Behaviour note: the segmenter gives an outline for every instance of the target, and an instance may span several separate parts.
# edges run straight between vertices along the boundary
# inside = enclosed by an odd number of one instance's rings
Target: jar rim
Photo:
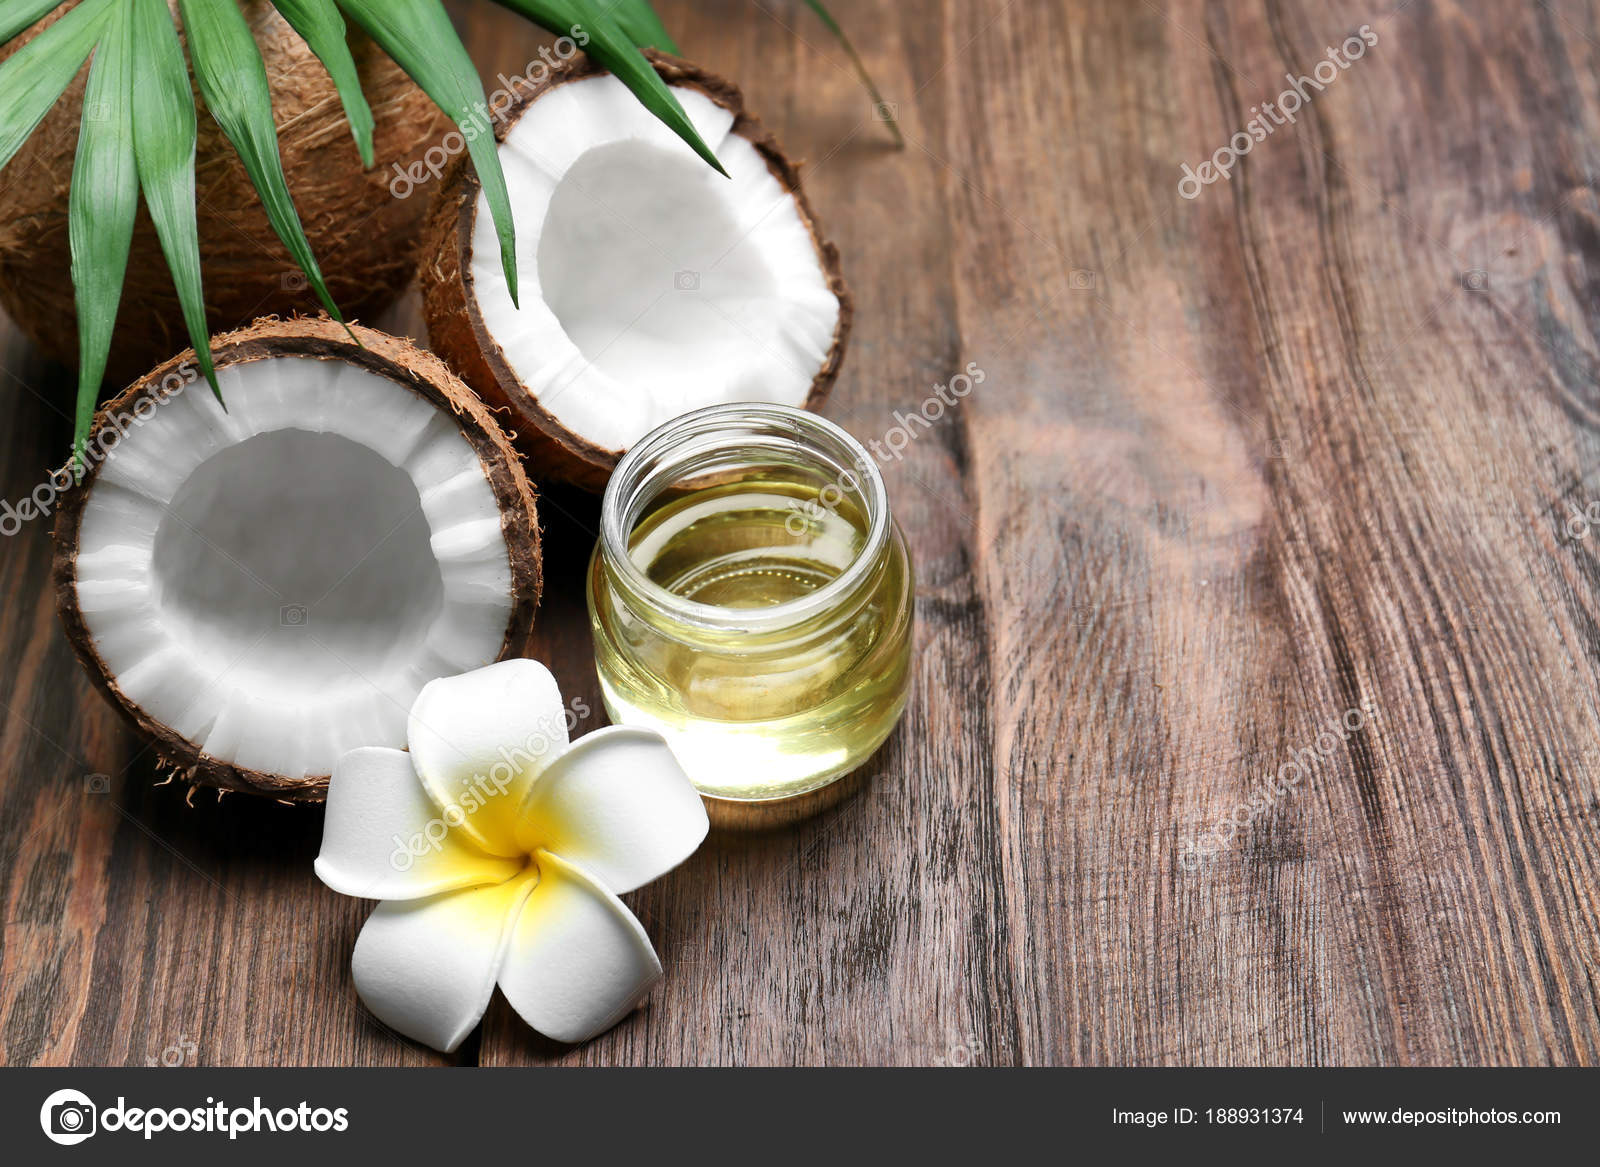
[[[889,540],[891,524],[886,487],[878,465],[862,444],[839,425],[813,412],[781,404],[762,402],[733,402],[709,406],[678,416],[650,432],[622,456],[606,487],[602,503],[600,552],[609,570],[626,584],[629,592],[672,619],[718,631],[774,632],[801,624],[834,609],[858,590],[883,556]],[[678,473],[693,455],[747,444],[757,428],[783,438],[818,461],[845,465],[839,475],[852,474],[867,522],[867,536],[846,569],[819,590],[764,608],[731,608],[683,598],[650,579],[632,558],[628,542],[642,507],[684,478]]]

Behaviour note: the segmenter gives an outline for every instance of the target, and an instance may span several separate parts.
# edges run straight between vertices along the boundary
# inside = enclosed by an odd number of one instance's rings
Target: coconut
[[[402,197],[390,192],[390,181],[422,159],[449,128],[449,120],[380,48],[353,28],[349,41],[365,94],[373,110],[375,166],[365,172],[336,90],[321,62],[269,3],[247,0],[241,6],[266,65],[284,170],[307,236],[336,304],[351,319],[379,312],[407,285],[415,269],[417,244],[429,201],[427,193],[401,184]],[[68,196],[88,69],[83,70],[5,169],[0,184],[0,304],[39,347],[64,364],[76,367],[78,352],[68,226]],[[260,316],[317,310],[314,293],[275,233],[231,144],[197,97],[199,113],[196,164],[198,229],[209,327],[215,331],[235,328]],[[153,225],[140,203],[107,375],[116,384],[125,384],[189,343],[177,296]],[[8,44],[0,59],[21,48],[37,28]]]
[[[482,404],[438,359],[403,341],[357,326],[358,343],[326,318],[258,323],[211,341],[226,412],[197,373],[192,350],[164,363],[107,404],[94,419],[82,479],[65,493],[55,526],[57,603],[68,637],[96,685],[172,766],[194,782],[300,800],[322,798],[335,761],[352,747],[406,744],[408,711],[426,682],[525,654],[542,581],[535,496],[509,441]]]
[[[508,409],[519,445],[539,474],[599,490],[629,445],[670,418],[709,404],[750,399],[818,409],[838,374],[853,313],[835,247],[825,241],[793,165],[728,82],[677,58],[651,52],[650,59],[732,178],[720,177],[643,107],[620,80],[578,56],[521,91],[499,120],[496,131],[516,222],[522,307],[514,305],[506,288],[492,218],[474,171],[462,162],[451,168],[435,206],[421,273],[431,344],[488,403]]]

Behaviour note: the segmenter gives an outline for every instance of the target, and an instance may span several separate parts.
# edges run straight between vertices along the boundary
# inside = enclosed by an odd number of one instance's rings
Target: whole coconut
[[[246,0],[241,6],[266,65],[284,170],[306,233],[335,301],[347,318],[370,316],[389,304],[410,280],[431,191],[403,185],[407,198],[390,193],[393,165],[406,169],[448,132],[450,121],[380,48],[354,29],[350,45],[375,121],[375,166],[365,172],[335,87],[320,61],[270,3]],[[0,175],[0,304],[41,349],[65,364],[76,367],[78,352],[68,224],[68,196],[88,68],[84,69]],[[213,333],[241,326],[258,316],[318,310],[313,292],[275,233],[231,144],[197,94],[197,215],[209,328]],[[158,239],[141,199],[107,374],[120,385],[189,345],[178,300]],[[32,29],[0,51],[4,60],[37,32]],[[75,6],[73,0],[57,8],[40,28]]]

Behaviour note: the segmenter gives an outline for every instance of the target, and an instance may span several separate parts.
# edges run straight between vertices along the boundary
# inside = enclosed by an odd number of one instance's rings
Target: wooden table
[[[837,47],[793,0],[667,0],[660,9],[687,52],[733,79],[797,157],[858,295],[857,330],[829,413],[864,438],[881,437],[971,361],[985,380],[886,469],[919,572],[915,701],[861,796],[792,830],[712,840],[678,872],[630,898],[668,966],[648,1006],[587,1046],[561,1047],[534,1037],[500,999],[455,1060],[467,1063],[1589,1063],[1600,1059],[1600,529],[1600,194],[1600,3],[993,0],[836,4],[902,121],[908,145],[896,153]],[[59,631],[46,585],[49,538],[37,525],[4,544],[0,674],[0,1041],[6,1063],[427,1064],[440,1058],[389,1033],[357,1004],[347,959],[367,906],[330,893],[312,876],[321,812],[155,786],[151,758],[91,690]],[[3,498],[18,499],[67,446],[70,381],[8,328],[0,337]],[[599,708],[578,582],[596,519],[591,501],[552,495],[540,656]],[[1178,179],[1364,23],[1379,41],[1221,179],[1181,198]],[[527,61],[536,33],[477,2],[455,6],[486,74]],[[416,333],[414,303],[386,323]]]

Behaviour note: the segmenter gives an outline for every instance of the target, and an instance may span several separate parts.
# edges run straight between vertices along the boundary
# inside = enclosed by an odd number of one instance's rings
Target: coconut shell
[[[247,328],[211,338],[217,369],[280,356],[300,356],[352,364],[387,378],[455,416],[463,434],[481,460],[500,509],[511,569],[513,608],[497,660],[525,656],[531,648],[534,617],[542,589],[541,537],[535,494],[510,441],[483,404],[438,358],[406,341],[362,326],[353,326],[359,345],[337,324],[325,317],[258,321]],[[78,483],[63,494],[53,530],[54,548],[53,579],[58,611],[69,641],[92,681],[135,730],[153,743],[162,761],[193,784],[250,792],[290,801],[319,801],[325,797],[329,775],[290,777],[237,767],[207,754],[129,700],[98,653],[79,608],[76,584],[79,533],[84,510],[104,463],[95,460]],[[158,396],[167,377],[182,377],[181,367],[196,361],[192,348],[166,361],[104,405],[96,415],[89,445],[114,416],[130,414],[143,398]]]
[[[412,278],[430,193],[420,186],[402,199],[389,191],[396,163],[404,169],[421,160],[451,126],[445,116],[374,43],[354,29],[349,40],[364,92],[373,110],[375,166],[365,171],[334,85],[316,56],[268,2],[248,0],[241,6],[266,65],[283,165],[297,210],[334,301],[349,319],[373,315],[392,301]],[[0,175],[0,304],[41,350],[72,368],[79,362],[68,225],[68,196],[87,75],[86,66]],[[236,328],[260,316],[320,311],[313,292],[275,233],[241,162],[197,93],[197,213],[208,326],[213,332]],[[188,343],[179,302],[157,236],[141,200],[107,372],[112,383],[125,384]],[[36,32],[30,31],[0,50],[0,60],[13,53]],[[74,5],[59,6],[48,24]]]
[[[460,158],[447,173],[433,208],[419,272],[431,345],[488,404],[509,411],[509,424],[535,478],[566,481],[592,492],[601,492],[624,451],[604,449],[565,428],[526,388],[485,326],[473,287],[471,261],[480,183],[473,168]],[[803,407],[819,411],[838,377],[853,319],[853,304],[841,272],[838,249],[824,239],[820,224],[803,190],[797,166],[784,155],[772,134],[745,108],[741,91],[734,84],[689,62],[655,50],[644,51],[661,78],[669,85],[696,89],[735,115],[732,132],[747,139],[765,160],[770,172],[793,198],[815,245],[817,257],[841,309],[827,357],[814,379]],[[534,101],[557,87],[607,71],[581,54],[552,68],[542,82],[521,90],[495,128],[497,141],[502,141]]]

